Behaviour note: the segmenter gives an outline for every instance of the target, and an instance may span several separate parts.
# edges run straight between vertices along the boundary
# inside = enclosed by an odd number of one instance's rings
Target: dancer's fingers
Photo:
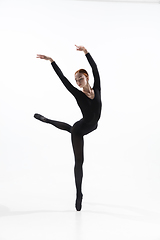
[[[37,58],[44,58],[44,55],[37,54]]]
[[[44,55],[37,54],[37,58],[48,60],[50,58],[48,57],[47,57]]]
[[[80,47],[76,45],[75,45],[78,51],[80,48]]]

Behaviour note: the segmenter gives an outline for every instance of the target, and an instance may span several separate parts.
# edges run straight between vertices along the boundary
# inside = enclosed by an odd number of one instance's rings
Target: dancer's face
[[[88,82],[88,78],[83,74],[81,73],[77,73],[75,76],[75,78],[77,85],[81,88],[85,87],[86,86]]]

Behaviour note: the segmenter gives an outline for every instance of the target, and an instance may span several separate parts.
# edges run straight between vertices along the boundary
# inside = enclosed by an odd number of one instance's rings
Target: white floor
[[[52,193],[50,186],[40,186],[41,182],[38,178],[37,189],[33,187],[31,182],[28,182],[30,189],[24,189],[20,192],[16,191],[16,186],[19,190],[18,181],[9,184],[3,185],[5,189],[1,189],[0,220],[0,240],[19,240],[46,239],[44,240],[54,239],[59,240],[68,239],[73,240],[102,239],[116,240],[114,239],[133,240],[156,240],[160,239],[160,203],[154,196],[150,196],[144,193],[131,193],[131,191],[127,192],[116,192],[99,189],[97,185],[94,192],[93,185],[90,190],[84,182],[84,197],[82,211],[80,212],[76,212],[74,205],[75,198],[74,187],[71,182],[68,187],[64,180],[58,184],[56,183],[50,184],[54,187]],[[23,178],[20,184],[25,188],[25,182]],[[96,184],[96,180],[93,184]],[[62,188],[63,184],[65,188]]]

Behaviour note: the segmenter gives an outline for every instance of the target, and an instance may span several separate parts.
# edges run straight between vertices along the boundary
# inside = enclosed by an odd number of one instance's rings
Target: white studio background
[[[56,75],[49,62],[35,58],[37,54],[44,54],[52,57],[57,63],[69,80],[75,85],[74,72],[80,68],[84,68],[89,71],[91,85],[93,82],[92,73],[89,65],[83,53],[76,51],[75,44],[85,46],[92,55],[98,66],[101,78],[103,108],[99,128],[94,132],[85,137],[85,155],[83,188],[84,196],[84,209],[97,207],[96,203],[129,206],[138,206],[160,212],[160,153],[159,149],[160,141],[160,115],[159,111],[160,99],[159,89],[160,71],[160,4],[121,3],[70,1],[53,1],[49,0],[41,1],[16,1],[1,0],[0,5],[0,67],[0,110],[1,114],[0,121],[0,204],[11,210],[33,210],[54,208],[65,209],[67,205],[74,210],[75,191],[73,169],[74,161],[70,139],[70,135],[51,126],[40,122],[33,118],[34,113],[39,113],[49,118],[66,122],[72,124],[81,118],[81,114],[75,100],[67,91]],[[63,203],[65,197],[67,204]]]

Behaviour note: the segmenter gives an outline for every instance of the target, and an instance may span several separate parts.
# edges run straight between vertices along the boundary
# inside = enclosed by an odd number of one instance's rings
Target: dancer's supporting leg
[[[34,117],[39,120],[43,122],[51,124],[56,127],[62,130],[64,130],[70,132],[71,132],[71,125],[68,124],[63,122],[52,120],[48,119],[43,116],[39,114],[35,114]]]
[[[83,152],[83,144],[84,146],[83,136],[75,134],[73,130],[72,133],[72,142],[73,148],[75,159],[75,168],[74,166],[75,181],[77,193],[76,206],[77,211],[80,211],[81,209],[81,204],[83,195],[82,194],[82,190],[81,192],[82,185],[83,171],[82,167],[84,159]]]
[[[80,128],[81,130],[81,125],[79,125],[80,121],[74,124],[74,125],[72,128],[69,124],[62,122],[56,121],[48,119],[43,116],[39,114],[35,114],[34,117],[39,120],[43,122],[51,124],[58,128],[62,130],[65,130],[71,133],[72,143],[75,159],[75,168],[74,166],[75,181],[77,193],[76,206],[77,211],[80,211],[81,209],[82,196],[83,197],[81,190],[82,184],[83,171],[82,167],[84,159],[83,152],[83,135],[79,133]]]

